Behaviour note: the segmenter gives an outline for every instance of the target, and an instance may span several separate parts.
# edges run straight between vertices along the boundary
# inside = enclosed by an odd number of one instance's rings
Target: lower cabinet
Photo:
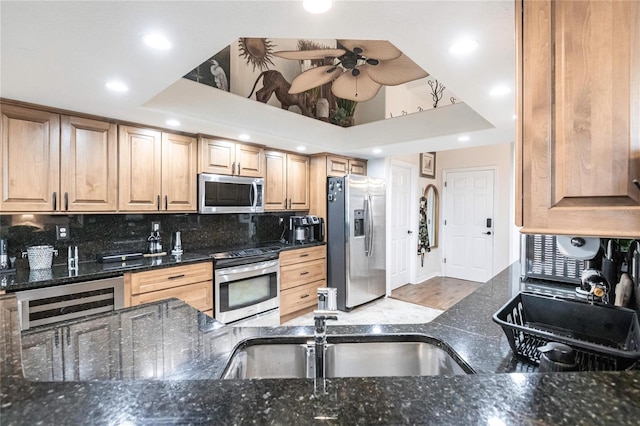
[[[142,272],[125,274],[125,306],[134,306],[171,298],[177,298],[208,315],[213,317],[213,266],[211,262],[204,262],[188,265],[183,265],[166,268],[155,269]]]
[[[112,380],[120,378],[120,345],[118,340],[111,337],[117,334],[119,326],[118,315],[104,318],[99,318],[43,332],[29,333],[23,333],[22,339],[23,369],[28,380],[48,381],[69,381]]]
[[[282,251],[280,255],[280,319],[282,323],[311,311],[317,307],[317,288],[326,287],[326,245]]]

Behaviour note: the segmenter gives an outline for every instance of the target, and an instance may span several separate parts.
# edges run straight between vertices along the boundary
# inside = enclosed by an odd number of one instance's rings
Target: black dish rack
[[[542,354],[537,349],[551,341],[559,342],[569,345],[574,349],[579,371],[624,370],[634,368],[640,357],[640,329],[637,312],[631,309],[601,305],[537,294],[521,292],[512,299],[493,315],[493,320],[501,326],[515,355],[520,359],[538,365]]]

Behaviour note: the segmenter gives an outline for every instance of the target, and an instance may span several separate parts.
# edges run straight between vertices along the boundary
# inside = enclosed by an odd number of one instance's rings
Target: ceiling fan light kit
[[[427,73],[388,41],[380,40],[337,40],[338,49],[323,49],[274,52],[274,55],[285,59],[304,60],[324,59],[335,64],[315,67],[301,73],[293,81],[289,93],[293,94],[300,93],[333,81],[331,91],[336,97],[362,102],[374,98],[383,85],[389,85],[394,86],[418,79],[428,77]]]

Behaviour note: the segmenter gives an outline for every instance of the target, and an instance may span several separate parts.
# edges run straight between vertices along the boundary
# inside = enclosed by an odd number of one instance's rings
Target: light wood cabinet
[[[125,274],[125,306],[134,306],[171,298],[178,298],[194,308],[206,313],[213,310],[213,270],[211,262],[195,263],[197,264],[175,266],[166,268],[160,268],[142,272]]]
[[[254,177],[264,177],[265,173],[265,166],[264,149],[258,146],[243,144],[228,140],[200,136],[198,140],[200,155],[200,161],[198,169],[198,173],[208,173]]]
[[[640,3],[615,1],[517,1],[516,14],[518,69],[518,125],[516,153],[518,159],[516,221],[526,233],[586,235],[612,237],[640,237],[640,190],[633,185],[633,179],[640,179],[640,30]]]
[[[271,211],[294,210],[308,210],[310,205],[309,182],[309,167],[310,159],[306,156],[278,151],[265,151],[266,166],[265,189],[265,210]]]
[[[11,105],[1,104],[2,114],[0,150],[2,165],[0,176],[0,210],[4,212],[102,212],[117,211],[117,139],[116,125],[110,122],[57,114],[52,112]]]
[[[328,154],[318,154],[311,156],[310,169],[310,194],[311,192],[309,213],[326,219],[327,209],[327,177],[339,177],[348,174],[352,174],[367,175],[367,161],[361,159],[351,158]]]
[[[119,211],[172,211],[195,212],[197,208],[196,168],[197,164],[197,142],[195,138],[148,129],[126,126],[119,126]]]
[[[280,255],[280,311],[281,323],[314,310],[317,305],[317,288],[326,287],[326,245],[282,251]]]

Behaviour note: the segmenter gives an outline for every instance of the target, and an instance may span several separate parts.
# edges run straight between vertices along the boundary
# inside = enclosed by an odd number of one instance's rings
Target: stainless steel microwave
[[[260,178],[220,175],[203,173],[198,175],[198,193],[199,213],[207,214],[224,213],[260,213],[264,212],[264,179]]]

